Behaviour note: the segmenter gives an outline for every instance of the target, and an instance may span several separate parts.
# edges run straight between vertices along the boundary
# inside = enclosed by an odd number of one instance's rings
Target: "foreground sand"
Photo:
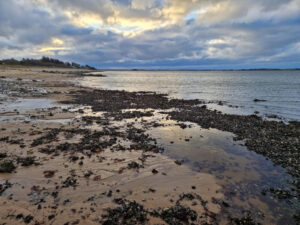
[[[91,115],[90,109],[72,105],[67,106],[33,110],[21,113],[17,111],[4,111],[0,113],[11,121],[1,123],[0,137],[7,137],[9,141],[0,141],[0,151],[7,154],[4,160],[12,160],[17,168],[11,173],[0,173],[0,178],[3,185],[7,179],[11,185],[1,193],[0,216],[1,224],[98,224],[103,220],[102,215],[107,213],[105,209],[119,206],[112,200],[120,198],[139,203],[149,210],[169,208],[174,207],[181,194],[190,193],[201,197],[201,201],[195,197],[194,201],[183,199],[181,204],[188,207],[204,217],[196,219],[197,223],[201,221],[211,222],[210,214],[217,214],[221,211],[218,203],[213,203],[213,199],[222,199],[223,195],[213,176],[209,174],[192,172],[187,166],[175,164],[173,159],[156,152],[145,153],[142,149],[119,151],[112,151],[111,147],[104,148],[100,147],[98,151],[87,154],[89,150],[83,150],[83,152],[69,151],[50,154],[41,153],[40,149],[47,148],[52,148],[66,142],[71,143],[78,143],[83,136],[82,134],[73,134],[68,131],[80,129],[100,130],[105,126],[85,126],[81,119],[82,115]],[[13,69],[1,68],[1,75],[7,78],[26,79],[25,84],[21,83],[18,85],[29,87],[42,88],[48,93],[34,98],[45,98],[57,101],[69,100],[67,93],[83,89],[70,84],[67,80],[77,78],[74,74],[49,73],[27,69]],[[37,139],[46,135],[50,130],[55,128],[63,130],[54,140],[36,146],[31,144]],[[147,223],[152,224],[166,224],[160,217],[149,216]],[[142,168],[131,168],[127,165],[134,161]],[[30,122],[24,122],[22,116],[31,118]],[[126,129],[128,124],[121,125],[121,129]],[[112,122],[104,127],[114,127]],[[109,135],[105,135],[104,139],[110,140]],[[130,141],[122,144],[130,146]],[[29,93],[26,97],[32,98]]]

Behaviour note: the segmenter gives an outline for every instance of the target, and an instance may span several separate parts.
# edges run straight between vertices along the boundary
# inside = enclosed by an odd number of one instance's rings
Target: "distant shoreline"
[[[271,69],[258,68],[256,69],[206,69],[200,70],[194,69],[196,70],[188,69],[176,69],[178,70],[170,69],[98,69],[94,72],[101,71],[133,71],[131,72],[140,71],[151,71],[153,72],[158,71],[156,72],[163,71],[196,71],[194,72],[201,71],[199,72],[204,71],[225,71],[299,71],[300,69],[300,68],[279,69],[274,68],[272,69]]]

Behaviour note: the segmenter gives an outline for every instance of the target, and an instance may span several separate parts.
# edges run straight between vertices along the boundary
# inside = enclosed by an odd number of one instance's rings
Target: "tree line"
[[[57,67],[74,68],[91,69],[95,70],[95,68],[88,65],[81,65],[77,63],[73,62],[64,62],[57,59],[52,58],[43,56],[41,59],[36,59],[24,58],[21,60],[17,60],[13,58],[11,59],[6,59],[0,60],[0,64],[7,65],[12,65],[31,66],[42,66]]]

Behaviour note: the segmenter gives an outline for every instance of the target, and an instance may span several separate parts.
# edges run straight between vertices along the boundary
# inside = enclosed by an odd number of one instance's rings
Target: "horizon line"
[[[261,68],[243,69],[134,69],[136,68],[130,69],[102,69],[98,68],[95,70],[100,71],[138,71],[269,71],[288,70],[300,70],[300,68]]]

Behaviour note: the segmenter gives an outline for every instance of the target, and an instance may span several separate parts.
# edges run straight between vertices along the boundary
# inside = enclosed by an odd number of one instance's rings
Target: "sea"
[[[265,118],[277,116],[280,120],[287,121],[295,120],[300,121],[300,70],[253,70],[249,71],[113,71],[93,72],[93,74],[103,74],[107,77],[95,77],[87,76],[79,79],[80,85],[96,88],[114,90],[137,91],[150,91],[167,94],[171,98],[194,99],[198,99],[210,102],[207,106],[212,109],[220,110],[224,113],[245,115],[255,113]],[[254,101],[255,99],[260,101]]]

